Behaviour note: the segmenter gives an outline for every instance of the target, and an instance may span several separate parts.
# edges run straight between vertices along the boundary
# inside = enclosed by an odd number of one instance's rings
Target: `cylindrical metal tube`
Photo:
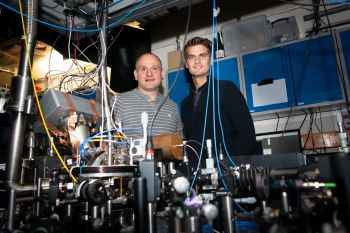
[[[84,221],[88,221],[89,219],[89,203],[87,202],[85,202],[84,213],[83,212],[82,218]]]
[[[6,165],[7,182],[18,182],[19,174],[19,169],[21,168],[20,159],[21,154],[22,156],[23,148],[23,138],[25,126],[25,114],[24,114],[20,112],[17,112],[12,115],[12,120],[10,124],[10,128],[12,129],[12,132],[10,136],[9,152],[8,159]]]
[[[95,205],[92,207],[92,218],[94,219],[96,219],[100,216],[98,214],[99,210],[99,206]]]
[[[72,216],[72,205],[71,204],[67,204],[66,207],[66,217],[68,217],[68,218]]]
[[[187,218],[185,218],[185,232],[188,233],[197,233],[201,232],[200,227],[199,220],[198,216],[191,216]]]
[[[160,178],[164,177],[166,173],[166,169],[163,163],[164,162],[157,162],[157,167],[159,167],[160,175],[159,173],[160,177]]]
[[[36,191],[37,187],[37,185],[23,184],[19,184],[15,182],[8,182],[7,184],[9,189],[12,189],[16,191],[16,196],[22,197],[30,195],[33,195],[33,192]],[[42,181],[41,187],[42,191],[46,193],[48,191],[49,187],[49,180],[45,179]]]
[[[147,220],[147,211],[144,211],[148,208],[147,205],[147,189],[146,178],[142,177],[139,177],[134,179],[134,191],[135,201],[134,205],[135,217],[134,232],[143,233],[144,233],[148,232],[149,228],[149,224]]]
[[[289,211],[289,205],[287,192],[284,191],[281,193],[281,197],[282,209],[284,213],[288,213]]]
[[[173,174],[175,174],[176,170],[175,167],[175,163],[173,162],[169,162],[168,167],[168,173]]]
[[[19,171],[20,167],[20,160],[23,150],[23,137],[25,129],[26,118],[25,109],[26,99],[32,98],[32,88],[30,76],[29,64],[33,62],[33,56],[36,43],[37,22],[31,19],[33,18],[37,18],[38,6],[38,1],[28,0],[25,6],[28,17],[26,19],[26,30],[27,40],[22,40],[22,50],[19,68],[19,73],[22,78],[18,81],[19,77],[13,78],[13,83],[17,83],[19,85],[11,85],[11,93],[13,101],[9,109],[12,113],[10,126],[11,132],[9,143],[8,162],[7,160],[6,168],[7,182],[9,183],[18,182]],[[16,195],[14,189],[10,188],[9,193],[9,204],[8,208],[9,212],[8,221],[8,229],[12,232],[14,224],[14,206],[16,202]]]
[[[16,195],[15,190],[11,189],[9,192],[9,201],[8,218],[8,226],[7,226],[9,231],[12,232],[14,229],[14,217],[15,209]]]
[[[36,197],[35,213],[35,216],[38,217],[40,216],[40,205],[41,192],[42,178],[39,177],[37,182]]]
[[[29,0],[31,1],[26,1],[26,5],[25,6],[27,13],[28,17],[26,19],[26,39],[23,35],[22,40],[22,44],[21,57],[19,67],[19,74],[23,75],[24,76],[30,76],[30,69],[29,60],[31,64],[33,64],[34,50],[35,50],[37,34],[37,21],[36,21],[31,18],[37,18],[38,8],[38,1],[37,1]]]
[[[149,233],[156,233],[157,231],[156,223],[155,212],[155,204],[151,202],[149,202],[148,205],[148,217],[149,229]]]
[[[175,233],[179,233],[183,232],[181,230],[181,219],[177,218],[179,217],[174,217],[173,220],[173,231],[171,232]]]
[[[112,213],[112,201],[110,200],[108,200],[106,204],[107,208],[107,214],[109,217]]]
[[[222,208],[223,213],[224,229],[225,233],[231,233],[235,232],[235,230],[233,222],[233,208],[232,197],[228,196],[224,196],[223,198],[222,196],[222,204],[223,210]]]

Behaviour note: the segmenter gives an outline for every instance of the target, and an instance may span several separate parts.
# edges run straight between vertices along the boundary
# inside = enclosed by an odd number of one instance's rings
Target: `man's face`
[[[208,50],[205,46],[201,45],[194,45],[196,46],[191,46],[187,48],[186,59],[186,66],[189,70],[193,78],[198,77],[206,76],[209,74],[210,66],[210,55]]]
[[[134,72],[135,81],[136,79],[138,82],[138,88],[145,91],[154,91],[159,89],[160,84],[163,77],[163,73],[162,69],[161,64],[158,59],[154,56],[150,54],[145,54],[147,55],[142,56],[137,63]]]

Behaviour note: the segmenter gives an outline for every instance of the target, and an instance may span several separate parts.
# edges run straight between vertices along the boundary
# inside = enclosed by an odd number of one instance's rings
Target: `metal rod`
[[[35,216],[38,217],[40,216],[40,206],[41,192],[42,178],[39,177],[38,180],[37,184],[36,197],[36,205]]]
[[[155,212],[155,203],[149,202],[148,205],[148,222],[150,227],[149,228],[149,233],[156,233],[157,231],[156,223]]]
[[[108,92],[107,87],[108,83],[107,66],[107,39],[108,33],[107,29],[105,29],[100,31],[100,43],[99,60],[102,64],[101,68],[99,71],[99,80],[101,88],[102,98],[104,109],[103,109],[106,119],[109,140],[108,145],[108,166],[112,165],[112,133],[108,130],[112,129],[112,123],[110,111],[110,105]],[[101,28],[103,28],[107,25],[108,17],[108,1],[101,1],[100,4],[104,10],[102,13],[102,17]]]
[[[15,190],[11,189],[9,192],[9,201],[8,218],[8,225],[7,227],[10,232],[12,232],[14,229],[14,219],[16,196]]]
[[[226,232],[231,233],[231,232],[233,233],[235,229],[233,223],[233,207],[232,198],[229,196],[224,196],[222,199],[223,212],[224,230]]]
[[[288,213],[289,211],[289,207],[288,196],[286,192],[284,191],[281,193],[281,197],[282,209],[284,213]]]
[[[188,233],[197,233],[201,232],[199,223],[199,219],[198,216],[191,216],[187,218],[185,218],[185,232]]]
[[[67,218],[72,217],[72,205],[71,204],[67,204],[66,207],[66,217],[69,217]]]
[[[142,177],[139,177],[134,179],[134,194],[135,198],[134,211],[135,217],[134,232],[143,233],[144,233],[148,232],[149,226],[149,224],[147,220],[147,211],[145,211],[147,208],[147,189],[146,178]]]
[[[34,51],[36,43],[37,26],[37,22],[31,19],[33,18],[37,18],[38,8],[38,1],[30,0],[26,2],[25,8],[28,16],[26,19],[26,33],[27,37],[22,37],[22,46],[21,57],[19,67],[19,76],[13,78],[11,88],[12,101],[8,109],[12,114],[10,126],[11,130],[9,145],[9,150],[8,159],[6,167],[7,182],[9,190],[8,223],[8,230],[12,231],[14,227],[14,211],[16,200],[16,190],[10,186],[18,182],[21,156],[23,151],[23,146],[24,140],[23,136],[25,131],[26,117],[25,106],[29,99],[32,98],[32,88],[30,76],[30,65],[33,64]]]

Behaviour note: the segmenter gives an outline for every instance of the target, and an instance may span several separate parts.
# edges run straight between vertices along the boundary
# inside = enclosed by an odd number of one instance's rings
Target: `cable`
[[[65,169],[68,173],[72,180],[76,183],[77,183],[77,180],[70,171],[62,158],[55,145],[48,129],[47,126],[40,104],[40,103],[37,92],[35,86],[35,82],[32,73],[32,67],[30,59],[30,56],[27,56],[28,61],[30,70],[32,83],[36,100],[41,119],[46,133],[55,152],[61,163]],[[29,55],[28,49],[28,45],[24,21],[22,11],[22,7],[21,0],[18,0],[21,14],[21,18],[23,30],[25,41],[26,49]]]
[[[116,36],[113,40],[109,45],[107,49],[108,52],[110,48],[114,43],[121,33],[124,28],[125,25],[123,24],[121,28]]]
[[[213,121],[214,142],[214,146],[216,162],[218,169],[219,175],[223,184],[225,189],[227,190],[227,185],[223,177],[222,173],[218,156],[217,144],[216,131],[216,108],[219,113],[220,109],[219,103],[220,105],[219,97],[220,99],[219,92],[220,87],[219,89],[220,84],[218,79],[215,81],[217,81],[216,85],[217,89],[217,95],[216,97],[218,102],[217,103],[217,109],[215,106],[215,82],[214,75],[210,75],[213,81],[212,91],[213,93],[212,97]],[[216,8],[216,0],[213,0],[213,22],[212,39],[214,42],[214,32],[217,36],[218,27],[217,18],[220,10]],[[214,68],[215,69],[213,61],[214,61],[214,46],[212,46],[212,55],[211,53],[212,64]],[[219,37],[218,37],[215,44],[216,52],[218,49],[218,43]],[[216,60],[217,66],[217,73],[219,73],[219,64],[218,59]]]
[[[50,79],[52,83],[52,81],[51,78],[51,74],[49,78],[47,75],[50,74],[51,70],[50,72],[51,66],[51,59],[53,50],[55,45],[59,39],[62,35],[60,33],[56,38],[52,46],[51,47],[50,53],[49,56],[48,66],[49,70],[45,76],[45,90],[47,90],[48,86],[48,80],[46,79]],[[51,82],[52,87],[53,86],[52,84]]]
[[[303,111],[305,114],[305,116],[299,128],[299,132],[300,131],[307,117],[308,113],[303,110]]]
[[[101,132],[94,135],[86,139],[80,144],[79,151],[82,158],[82,160],[84,156],[81,155],[85,154],[89,154],[88,153],[85,149],[85,144],[89,142],[93,139],[98,138],[100,136],[101,141],[104,133],[108,133],[116,131],[119,133],[122,131],[120,130],[133,130],[138,131],[142,129],[140,128],[113,128],[115,129],[104,130],[106,131],[101,131]],[[123,137],[124,135],[127,140],[127,138],[124,134]],[[109,137],[108,135],[107,137]]]
[[[219,63],[217,60],[217,83],[218,81],[217,88],[217,98],[218,104],[217,102],[218,110],[218,119],[220,127],[222,140],[223,140],[223,143],[226,154],[230,162],[234,167],[238,167],[234,161],[232,159],[230,153],[229,153],[227,148],[226,143],[223,126],[222,124],[220,107],[220,90],[219,86],[220,74]]]
[[[350,2],[346,1],[331,0],[327,0],[333,3],[338,4],[350,5]],[[324,6],[326,5],[324,4],[323,4]]]
[[[200,159],[198,154],[196,150],[191,146],[186,143],[185,146],[191,149],[195,154],[198,160]]]
[[[281,2],[293,5],[304,6],[318,6],[321,4],[314,4],[298,3],[285,0],[280,0],[280,2]],[[339,3],[337,3],[333,0],[327,0],[333,2],[326,5],[335,5]],[[349,3],[348,1],[347,3]]]
[[[309,109],[310,113],[310,118],[309,127],[308,134],[303,147],[302,149],[302,153],[304,151],[308,141],[310,135],[312,131],[313,119],[313,111],[312,113],[311,109]]]
[[[203,155],[203,147],[205,139],[206,130],[207,126],[207,120],[209,101],[211,83],[211,79],[209,78],[207,82],[208,82],[208,86],[206,102],[206,106],[204,120],[203,133],[201,147],[199,159],[195,173],[195,175],[192,181],[191,185],[190,190],[192,190],[199,172]],[[209,77],[211,76],[212,70],[211,66],[210,65]]]
[[[347,91],[345,77],[343,68],[342,64],[340,64],[338,63],[342,61],[340,54],[340,52],[338,40],[336,34],[335,36],[330,23],[329,16],[329,15],[325,6],[324,5],[324,9],[327,20],[329,30],[330,30],[332,37],[334,51],[337,56],[338,59],[336,63],[339,75],[340,75],[341,83],[345,97],[345,102],[348,115],[349,117],[350,115],[350,106],[349,99]],[[324,3],[324,0],[321,1]]]
[[[277,112],[275,114],[277,117],[277,122],[275,131],[276,131],[277,133],[278,129],[280,118]]]
[[[155,119],[161,108],[164,104],[168,98],[176,83],[179,77],[180,70],[184,63],[184,60],[183,53],[180,57],[180,66],[179,66],[177,71],[176,76],[163,101],[159,106],[152,119],[150,127],[150,134],[152,134],[152,131]],[[190,0],[189,3],[188,15],[185,30],[184,40],[183,42],[182,51],[184,51],[184,48],[186,43],[188,32],[189,24],[191,16],[192,6],[192,0]]]
[[[93,33],[110,28],[114,26],[118,23],[123,20],[136,10],[138,9],[148,1],[149,0],[143,0],[143,1],[132,9],[127,13],[117,20],[110,24],[104,27],[96,29],[74,29],[71,31],[75,32],[92,33]],[[68,31],[71,29],[56,25],[40,20],[36,18],[32,18],[30,19],[40,23],[41,23],[50,27],[52,27],[61,30]],[[0,6],[1,5],[10,10],[14,11],[14,12],[26,17],[28,17],[28,15],[21,12],[7,5],[2,2],[0,2]]]
[[[115,2],[110,4],[105,7],[96,9],[95,12],[100,12],[110,8],[111,7],[116,5],[124,1],[125,0],[119,0]]]

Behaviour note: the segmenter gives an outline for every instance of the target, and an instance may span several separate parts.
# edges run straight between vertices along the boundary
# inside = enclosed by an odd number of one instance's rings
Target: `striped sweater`
[[[157,99],[154,103],[150,99],[150,97],[140,92],[136,89],[117,95],[115,100],[112,100],[113,114],[115,122],[121,122],[122,124],[123,132],[129,137],[136,139],[142,138],[141,112],[148,112],[148,130],[154,135],[156,135],[175,133],[182,130],[182,125],[180,116],[177,105],[174,101],[167,99],[161,108],[154,121],[154,124],[151,131],[150,130],[150,126],[153,118],[157,110],[165,98],[163,95],[158,95]]]

